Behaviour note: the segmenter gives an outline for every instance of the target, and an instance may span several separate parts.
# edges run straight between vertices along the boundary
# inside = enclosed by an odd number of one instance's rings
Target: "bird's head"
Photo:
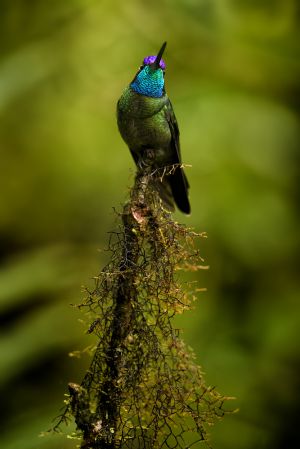
[[[137,93],[143,95],[156,98],[162,97],[164,94],[164,76],[166,65],[162,58],[163,53],[166,47],[166,42],[164,42],[162,46],[157,55],[153,55],[145,57],[141,66],[134,79],[130,85],[133,90]]]

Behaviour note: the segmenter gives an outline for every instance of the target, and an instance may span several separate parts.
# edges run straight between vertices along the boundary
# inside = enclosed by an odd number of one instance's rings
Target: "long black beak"
[[[159,65],[163,54],[167,44],[167,42],[164,42],[157,55],[155,62],[153,64],[154,68],[157,69],[159,68]]]

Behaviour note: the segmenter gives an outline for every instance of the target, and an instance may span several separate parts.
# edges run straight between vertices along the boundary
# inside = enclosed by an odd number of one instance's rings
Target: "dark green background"
[[[89,361],[87,355],[79,360],[67,357],[68,352],[93,343],[92,337],[85,336],[80,313],[68,305],[82,300],[81,285],[92,285],[92,280],[107,260],[107,254],[97,250],[106,247],[109,231],[116,227],[113,207],[120,208],[132,183],[134,167],[128,150],[118,134],[114,108],[123,88],[133,77],[144,56],[155,53],[166,39],[167,87],[180,125],[183,161],[193,167],[186,170],[191,186],[192,216],[176,215],[178,220],[208,233],[209,238],[202,241],[202,253],[211,269],[193,275],[209,291],[200,294],[194,312],[188,312],[177,320],[206,374],[206,381],[225,394],[238,397],[232,407],[240,407],[240,413],[225,418],[212,432],[213,447],[217,449],[298,448],[299,434],[297,422],[300,360],[297,337],[300,325],[299,286],[299,178],[300,12],[297,0],[196,0],[122,1],[0,0],[0,224],[1,264],[0,268],[1,350],[0,390],[1,395],[0,446],[5,449],[74,448],[77,443],[60,437],[37,438],[40,431],[47,430],[60,409],[68,381],[79,382]]]

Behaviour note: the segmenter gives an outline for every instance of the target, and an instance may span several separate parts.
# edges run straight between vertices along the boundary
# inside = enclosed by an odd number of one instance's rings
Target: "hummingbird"
[[[151,55],[144,58],[143,62],[133,80],[124,90],[117,104],[117,120],[120,133],[123,139],[128,146],[139,171],[148,167],[153,168],[153,173],[157,173],[154,184],[165,206],[170,210],[174,210],[174,202],[179,209],[186,214],[190,214],[190,205],[188,197],[189,185],[182,166],[179,138],[179,129],[173,108],[165,89],[165,73],[166,65],[162,57],[167,43],[164,42],[157,55]]]

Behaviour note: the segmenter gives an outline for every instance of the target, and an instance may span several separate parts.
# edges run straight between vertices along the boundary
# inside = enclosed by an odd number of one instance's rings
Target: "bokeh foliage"
[[[50,421],[57,413],[66,384],[71,379],[79,382],[89,361],[68,359],[67,352],[91,344],[91,339],[84,336],[85,327],[78,323],[79,314],[68,306],[81,300],[80,288],[105,264],[107,255],[96,250],[106,246],[107,232],[115,228],[112,206],[118,207],[124,200],[134,167],[128,151],[118,134],[115,118],[115,104],[123,88],[132,78],[143,57],[156,51],[166,39],[167,87],[180,125],[183,159],[193,167],[187,171],[191,186],[192,217],[177,217],[210,236],[200,249],[211,269],[194,275],[208,291],[201,295],[194,313],[187,312],[178,322],[188,343],[195,349],[209,384],[237,398],[238,414],[226,418],[213,432],[214,448],[219,449],[236,449],[296,447],[298,402],[295,393],[299,387],[299,356],[296,337],[299,326],[299,282],[297,268],[299,248],[299,109],[300,45],[299,8],[297,0],[166,0],[147,2],[132,0],[125,2],[92,0],[48,1],[2,0],[0,19],[0,141],[1,163],[0,239],[1,243],[0,304],[2,314],[1,345],[1,447],[8,449],[73,448],[76,443],[54,438],[37,439],[38,432],[50,427]]]

